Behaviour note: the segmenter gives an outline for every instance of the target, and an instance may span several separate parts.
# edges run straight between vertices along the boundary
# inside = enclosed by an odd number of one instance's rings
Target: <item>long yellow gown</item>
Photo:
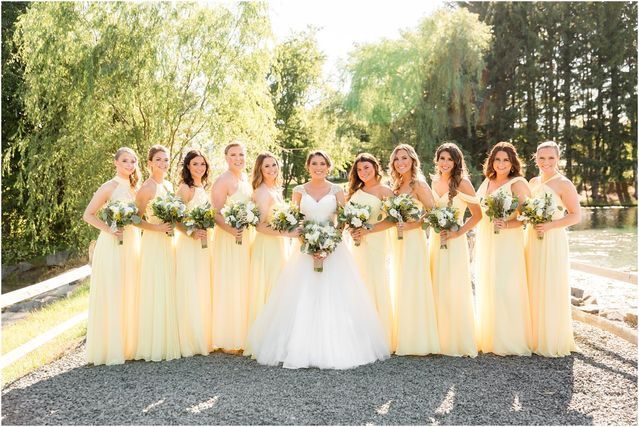
[[[202,248],[201,241],[192,238],[180,232],[176,234],[176,298],[180,347],[182,356],[191,356],[195,354],[207,355],[211,348],[211,268],[209,252],[207,248]],[[208,194],[202,187],[196,187],[192,200],[187,205],[187,210],[202,206],[208,203]]]
[[[170,360],[181,357],[178,329],[176,302],[175,252],[174,239],[170,237],[164,232],[145,230],[142,235],[140,272],[139,334],[135,359],[142,359],[149,361]],[[173,190],[170,182],[164,181],[162,185],[157,185],[156,197],[164,196]],[[149,223],[158,224],[163,222],[153,214],[150,201],[146,209],[146,218]]]
[[[441,352],[440,346],[435,306],[433,294],[430,269],[428,259],[428,244],[426,234],[421,228],[403,232],[403,240],[398,240],[395,229],[390,235],[394,246],[395,261],[396,317],[396,325],[397,355],[423,355]],[[421,203],[416,199],[417,205],[422,209]]]
[[[549,357],[557,357],[569,355],[571,351],[577,351],[573,334],[571,310],[569,278],[569,251],[567,234],[565,228],[556,228],[544,233],[542,240],[538,239],[533,226],[529,226],[526,235],[526,257],[532,326],[532,348],[534,353]],[[560,197],[547,184],[539,182],[531,188],[533,197],[541,197],[545,194],[551,194],[557,205],[563,207],[564,211],[556,211],[552,219],[561,219],[564,215],[565,209]]]
[[[249,273],[249,281],[248,326],[250,327],[253,322],[258,316],[269,297],[271,290],[277,279],[286,261],[287,255],[287,238],[283,237],[256,232],[255,238],[251,249]],[[272,207],[269,213],[269,221],[272,214]],[[250,350],[244,353],[250,355]]]
[[[368,234],[362,238],[360,246],[351,245],[351,250],[358,265],[361,276],[369,291],[386,334],[387,342],[392,353],[396,348],[395,325],[391,283],[391,260],[389,230]],[[377,223],[381,211],[382,201],[375,196],[359,189],[351,196],[350,201],[363,205],[371,206],[371,216],[369,222],[373,224]]]
[[[140,249],[140,233],[137,227],[130,225],[123,229],[123,244],[119,245],[117,237],[101,231],[93,255],[89,302],[89,312],[87,330],[87,362],[95,365],[104,364],[120,364],[134,356],[137,333],[137,309],[139,289],[138,276]],[[130,181],[116,176],[113,180],[118,183],[109,201],[135,202],[135,191],[130,187]]]
[[[467,238],[466,234],[446,241],[447,249],[440,249],[440,235],[431,230],[430,245],[430,264],[441,348],[441,353],[450,356],[468,356],[475,357],[478,351],[475,333],[475,313],[470,271],[470,261]],[[452,206],[458,209],[460,213],[460,227],[463,222],[463,215],[466,210],[468,203],[479,204],[479,198],[458,191],[453,200]],[[448,191],[441,197],[433,190],[436,207],[445,207],[449,204]]]
[[[215,227],[213,233],[212,258],[213,284],[212,307],[212,350],[221,349],[231,351],[236,351],[244,349],[248,330],[248,304],[250,251],[254,233],[252,228],[244,229],[242,245],[236,244],[234,235],[228,233],[219,227]],[[236,192],[227,197],[226,203],[237,201],[249,202],[251,198],[252,189],[249,183],[245,181],[240,181]]]
[[[501,230],[499,234],[494,234],[492,222],[485,212],[479,224],[476,261],[477,283],[477,332],[479,348],[484,353],[490,352],[499,355],[530,355],[531,333],[529,304],[524,253],[524,232],[522,227]],[[491,193],[501,189],[512,194],[511,185],[519,181],[527,184],[524,178],[516,177]],[[485,197],[488,184],[487,178],[476,191],[480,198]],[[513,213],[509,220],[515,217],[517,213]]]

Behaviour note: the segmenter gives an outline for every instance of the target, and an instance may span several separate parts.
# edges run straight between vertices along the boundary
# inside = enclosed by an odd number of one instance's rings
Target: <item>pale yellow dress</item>
[[[361,276],[369,291],[386,334],[386,338],[391,352],[395,351],[396,347],[395,326],[392,293],[391,247],[389,238],[390,234],[388,230],[368,234],[361,239],[360,246],[351,245],[351,250],[358,266]],[[359,189],[351,196],[350,201],[363,205],[368,205],[371,209],[370,224],[378,223],[381,211],[382,201],[375,196]]]
[[[207,355],[210,351],[211,345],[211,266],[208,248],[202,248],[201,242],[179,231],[176,235],[176,298],[180,347],[182,356],[191,356],[195,354]],[[209,202],[207,192],[201,187],[195,187],[194,196],[187,205],[187,210],[203,206]]]
[[[137,309],[139,289],[138,276],[140,249],[140,230],[136,227],[130,224],[123,229],[123,244],[119,245],[117,237],[101,231],[97,240],[93,256],[90,289],[87,331],[87,362],[95,365],[104,364],[120,364],[134,356],[137,333]],[[130,181],[116,176],[113,180],[118,184],[112,193],[110,201],[135,202],[135,191],[130,187]]]
[[[475,357],[478,351],[475,333],[475,319],[474,300],[471,281],[470,264],[467,236],[464,234],[454,239],[449,239],[446,243],[447,249],[440,249],[440,235],[431,229],[430,238],[430,262],[441,349],[441,353],[450,356],[468,356]],[[452,206],[458,209],[460,215],[459,222],[460,228],[463,223],[463,216],[468,203],[479,204],[479,198],[458,191],[453,200]],[[446,207],[449,202],[448,191],[441,198],[433,189],[433,195],[436,207]]]
[[[251,227],[244,230],[242,245],[236,244],[234,235],[228,233],[219,227],[215,227],[213,233],[213,242],[211,249],[213,278],[212,313],[212,349],[221,349],[231,351],[244,350],[248,329],[248,308],[250,252],[255,230]],[[247,202],[251,200],[252,189],[249,183],[245,181],[240,181],[236,192],[227,197],[226,203],[233,201],[240,201]]]
[[[531,333],[529,304],[524,253],[524,231],[522,227],[501,230],[499,234],[494,234],[492,222],[485,212],[478,227],[475,264],[477,284],[476,292],[477,308],[477,333],[479,349],[485,353],[489,352],[499,355],[530,355]],[[523,177],[515,177],[491,193],[501,190],[512,193],[511,185],[519,181],[528,184]],[[480,199],[486,196],[488,181],[486,178],[477,191]],[[508,220],[517,216],[516,211]]]
[[[289,250],[288,238],[256,232],[253,244],[251,249],[249,273],[249,286],[248,327],[250,327],[261,312],[264,306],[270,297],[271,291],[277,280],[288,258]],[[248,356],[252,355],[252,349],[247,341],[245,347],[244,355]],[[268,219],[270,221],[274,205],[270,210]]]
[[[539,240],[533,226],[528,226],[526,236],[526,256],[532,327],[532,348],[534,353],[549,357],[556,357],[569,355],[571,351],[577,351],[574,340],[572,324],[569,278],[569,251],[567,234],[565,228],[556,228],[544,233],[543,239]],[[563,207],[564,211],[556,211],[552,219],[559,219],[564,216],[565,208],[560,197],[548,185],[539,182],[531,188],[533,197],[543,197],[544,193],[551,194],[557,205]]]
[[[399,355],[423,355],[441,352],[440,346],[428,255],[428,244],[425,232],[420,228],[408,231],[403,230],[403,240],[397,240],[396,227],[391,234],[395,263],[396,315],[396,333],[397,347],[395,353]],[[421,203],[416,199],[417,206],[423,210]]]
[[[140,273],[139,331],[137,348],[135,359],[142,359],[149,361],[171,360],[181,356],[180,350],[176,304],[175,261],[175,251],[174,240],[164,232],[159,232],[144,230],[142,234]],[[164,196],[173,190],[170,182],[164,181],[162,185],[157,185],[156,197]],[[146,221],[157,225],[163,221],[153,215],[150,200],[146,209]]]

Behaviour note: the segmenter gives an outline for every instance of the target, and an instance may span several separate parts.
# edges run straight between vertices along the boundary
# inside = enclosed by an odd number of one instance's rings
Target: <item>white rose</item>
[[[439,219],[438,222],[441,227],[444,227],[445,226],[447,221],[443,218],[441,219]]]
[[[391,209],[389,212],[389,213],[393,218],[400,219],[400,217],[399,212],[395,209]]]
[[[246,214],[246,218],[248,223],[253,223],[254,219],[255,221],[255,216],[252,211],[248,210]]]
[[[359,218],[355,217],[352,221],[352,225],[356,228],[358,228],[362,226],[362,222]]]

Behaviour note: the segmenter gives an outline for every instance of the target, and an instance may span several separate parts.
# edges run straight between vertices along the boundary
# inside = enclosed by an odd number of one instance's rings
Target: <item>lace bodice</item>
[[[296,186],[293,191],[302,195],[300,203],[300,212],[305,215],[305,218],[311,220],[320,222],[333,221],[336,215],[337,205],[336,194],[342,190],[340,186],[335,184],[331,184],[331,188],[328,194],[324,195],[319,201],[310,196],[303,185]]]

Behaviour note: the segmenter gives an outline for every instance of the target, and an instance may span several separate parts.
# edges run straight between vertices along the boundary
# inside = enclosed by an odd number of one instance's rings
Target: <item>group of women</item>
[[[558,171],[559,147],[551,141],[540,144],[534,158],[540,173],[528,183],[522,176],[522,164],[513,145],[504,141],[493,146],[483,166],[485,179],[475,193],[460,149],[453,143],[443,143],[436,151],[431,186],[426,181],[416,152],[409,144],[396,145],[389,160],[390,187],[383,184],[380,162],[368,153],[359,154],[352,164],[347,191],[327,180],[332,165],[330,157],[322,150],[310,153],[305,163],[311,180],[294,188],[291,198],[308,220],[333,221],[338,207],[348,201],[370,206],[372,227],[345,230],[346,239],[325,260],[323,273],[313,272],[312,256],[299,252],[299,228],[291,232],[277,232],[268,226],[273,207],[282,202],[280,161],[268,151],[257,156],[250,181],[245,173],[245,148],[235,141],[223,149],[228,167],[208,189],[209,163],[199,150],[189,150],[183,158],[177,195],[191,208],[209,203],[216,209],[215,229],[189,232],[179,223],[174,238],[167,234],[173,227],[154,216],[149,204],[153,198],[174,191],[166,178],[170,154],[164,146],[152,146],[146,159],[150,177],[140,185],[136,154],[129,148],[120,148],[115,155],[116,176],[98,189],[84,213],[84,220],[101,230],[93,255],[87,346],[89,364],[116,364],[133,359],[156,361],[220,351],[253,356],[259,363],[295,368],[310,367],[344,369],[387,358],[392,353],[403,355],[437,354],[474,357],[478,354],[564,356],[575,350],[571,319],[567,227],[580,222],[579,197],[572,183]],[[450,206],[471,214],[461,217],[458,231],[424,232],[421,220],[394,224],[380,215],[383,199],[401,194],[410,195],[422,209]],[[510,193],[521,201],[549,194],[560,208],[550,222],[524,228],[516,213],[505,219],[490,219],[483,211],[479,200],[498,191]],[[140,224],[115,231],[97,217],[98,210],[111,200],[135,201],[144,217]],[[260,211],[260,223],[254,228],[239,230],[228,226],[219,212],[230,201],[254,201]],[[467,232],[478,225],[473,291]],[[440,240],[445,238],[447,249],[440,249]],[[201,240],[208,241],[208,249],[202,249]]]

